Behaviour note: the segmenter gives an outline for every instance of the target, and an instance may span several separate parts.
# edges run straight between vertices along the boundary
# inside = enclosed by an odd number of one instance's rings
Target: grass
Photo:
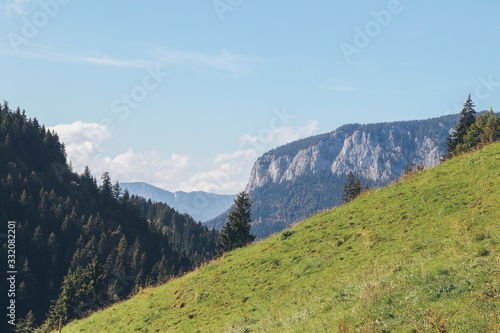
[[[460,156],[433,169],[418,173],[393,185],[366,193],[351,203],[317,215],[264,241],[226,254],[222,258],[157,288],[145,289],[133,298],[96,313],[83,320],[75,321],[63,328],[63,332],[363,332],[500,332],[500,145],[492,145],[477,153]]]

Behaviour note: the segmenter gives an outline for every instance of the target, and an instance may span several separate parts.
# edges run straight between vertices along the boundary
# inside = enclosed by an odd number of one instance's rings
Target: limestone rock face
[[[293,181],[299,177],[327,171],[340,176],[346,174],[351,170],[358,176],[372,181],[376,183],[387,183],[398,178],[404,171],[405,165],[410,162],[417,164],[422,164],[427,168],[435,166],[439,163],[442,155],[446,153],[446,138],[455,126],[458,120],[458,115],[451,115],[438,118],[425,120],[364,125],[346,125],[330,133],[294,142],[266,153],[257,160],[253,167],[247,187],[247,191],[252,191],[271,183],[281,183],[285,181]]]

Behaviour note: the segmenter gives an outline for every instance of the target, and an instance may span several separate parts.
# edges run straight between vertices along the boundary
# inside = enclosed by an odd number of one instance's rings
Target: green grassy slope
[[[500,325],[500,145],[493,145],[478,153],[459,157],[393,185],[363,195],[351,203],[313,217],[294,227],[257,244],[228,253],[221,259],[160,287],[145,290],[133,298],[65,327],[62,332],[171,332],[360,332],[440,332],[439,327],[450,332],[499,332]]]

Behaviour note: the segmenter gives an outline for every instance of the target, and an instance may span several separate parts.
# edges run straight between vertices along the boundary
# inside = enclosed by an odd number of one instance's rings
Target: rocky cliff
[[[437,165],[446,150],[446,138],[455,126],[458,120],[458,115],[452,115],[426,120],[364,125],[353,124],[344,126],[328,134],[306,139],[310,143],[298,149],[293,147],[302,145],[300,141],[295,142],[268,152],[258,159],[252,170],[246,190],[250,192],[270,183],[281,183],[287,181],[293,181],[301,176],[324,172],[341,176],[351,170],[359,177],[378,183],[385,183],[398,178],[404,170],[405,165],[411,161],[417,164],[422,164],[427,168]]]
[[[260,239],[282,230],[314,213],[341,204],[345,179],[350,169],[362,183],[374,187],[383,186],[398,179],[403,173],[407,163],[422,164],[427,168],[437,165],[440,161],[442,155],[446,153],[446,139],[458,122],[459,115],[448,115],[431,119],[362,125],[358,124],[345,125],[332,132],[296,141],[267,152],[255,162],[246,188],[252,201],[253,222],[252,231]],[[208,227],[222,228],[226,219],[224,214],[206,223]]]

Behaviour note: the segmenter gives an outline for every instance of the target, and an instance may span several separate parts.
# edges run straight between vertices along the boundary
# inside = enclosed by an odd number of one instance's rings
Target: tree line
[[[447,140],[447,154],[442,157],[445,159],[449,159],[455,156],[484,147],[489,144],[500,141],[500,118],[491,108],[489,112],[485,112],[478,117],[473,103],[470,94],[469,95],[460,114],[459,122],[449,138]]]

